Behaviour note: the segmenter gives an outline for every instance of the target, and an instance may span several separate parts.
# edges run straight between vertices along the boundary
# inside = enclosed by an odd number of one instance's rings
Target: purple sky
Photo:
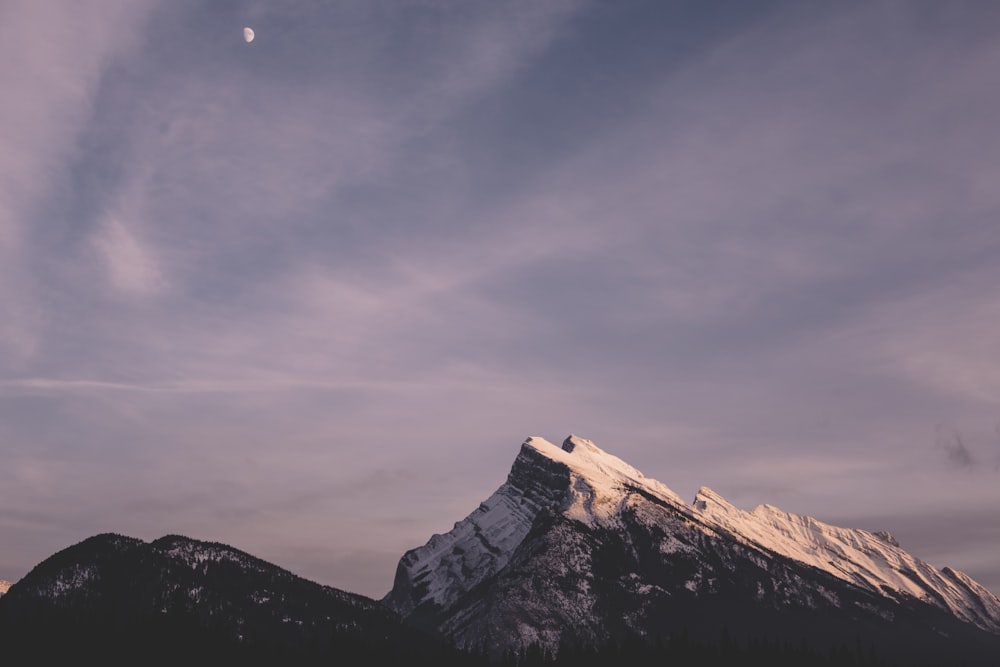
[[[468,514],[503,481],[524,437],[585,436],[690,499],[705,484],[745,509],[765,502],[844,526],[890,530],[916,557],[960,569],[1000,593],[1000,2],[755,2],[395,1],[5,0],[0,15],[0,578],[15,580],[56,550],[106,530],[152,539],[170,532],[229,543],[317,581],[377,597],[388,591],[399,555]]]

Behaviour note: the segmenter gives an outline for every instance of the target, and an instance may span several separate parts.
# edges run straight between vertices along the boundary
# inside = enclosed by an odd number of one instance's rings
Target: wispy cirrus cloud
[[[150,250],[122,220],[115,216],[109,216],[104,221],[95,241],[95,245],[103,257],[107,267],[108,278],[114,287],[123,292],[140,295],[148,295],[156,293],[165,287],[165,281]]]
[[[0,9],[0,79],[4,80],[5,102],[0,109],[0,123],[5,129],[0,138],[0,302],[5,314],[0,327],[0,345],[7,368],[21,368],[40,351],[41,330],[46,320],[44,308],[38,301],[40,277],[32,274],[38,249],[33,242],[36,235],[44,234],[35,218],[45,208],[67,160],[77,151],[76,137],[89,118],[105,67],[112,59],[135,45],[134,33],[148,14],[148,6],[101,2],[84,8],[74,3],[38,3],[14,1]]]

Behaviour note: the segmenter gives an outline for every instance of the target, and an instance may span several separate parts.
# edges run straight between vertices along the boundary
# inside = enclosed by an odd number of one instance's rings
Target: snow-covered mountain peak
[[[0,595],[5,594],[13,584],[11,582],[4,580],[0,580]]]
[[[883,531],[876,531],[873,535],[878,538],[891,545],[897,547],[901,546],[899,542],[895,538],[892,534],[887,531],[881,530]]]
[[[703,513],[711,515],[720,513],[727,514],[738,510],[722,496],[711,489],[707,487],[701,487],[697,492],[692,505],[695,509]]]
[[[748,512],[735,506],[713,490],[702,486],[690,505],[662,484],[586,439],[572,434],[559,447],[538,436],[525,440],[503,485],[448,533],[434,536],[424,545],[410,551],[401,559],[393,589],[385,599],[398,613],[439,619],[471,600],[496,576],[501,576],[523,544],[543,539],[554,516],[567,531],[574,523],[584,526],[586,535],[622,535],[638,530],[657,536],[657,558],[691,558],[691,567],[701,568],[720,545],[740,551],[755,568],[782,561],[806,567],[828,582],[839,579],[848,590],[901,604],[914,599],[946,611],[961,620],[1000,634],[1000,599],[962,573],[935,568],[904,551],[890,534],[836,527],[807,516],[793,514],[767,504]],[[681,583],[685,591],[711,590],[710,577],[705,572]],[[842,598],[825,588],[817,593],[827,604],[840,605]],[[561,560],[555,569],[565,574],[567,564]],[[456,617],[447,623],[464,624]],[[704,546],[722,539],[715,547]],[[703,547],[710,550],[695,557]]]
[[[426,544],[406,553],[400,561],[393,589],[386,601],[404,616],[423,604],[446,608],[471,589],[506,566],[512,553],[525,538],[541,511],[563,512],[589,525],[614,519],[626,487],[646,484],[643,475],[621,460],[604,452],[588,440],[570,435],[560,448],[542,437],[533,436],[525,440],[504,484],[475,510],[446,534],[433,535]]]
[[[630,490],[640,490],[671,504],[687,506],[678,495],[662,483],[647,477],[640,471],[621,459],[602,450],[591,441],[571,434],[563,443],[561,449],[543,438],[532,437],[525,441],[522,450],[529,449],[550,460],[565,466],[569,474],[568,494],[564,498],[565,503],[562,509],[575,518],[589,524],[613,521],[622,501]]]
[[[598,459],[603,458],[612,458],[621,461],[598,447],[593,441],[572,434],[566,438],[562,444],[561,449],[567,453],[574,454],[582,458]]]
[[[637,481],[645,478],[642,473],[619,458],[605,452],[589,440],[572,435],[565,439],[560,448],[543,438],[535,436],[528,438],[524,444],[546,457],[564,464],[572,470],[625,480]]]
[[[591,441],[571,434],[563,443],[562,449],[572,456],[573,461],[609,477],[614,477],[621,481],[639,482],[645,479],[644,474],[621,459],[606,452],[598,447]]]

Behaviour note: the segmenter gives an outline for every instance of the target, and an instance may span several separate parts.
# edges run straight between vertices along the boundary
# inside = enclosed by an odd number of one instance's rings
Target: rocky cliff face
[[[888,534],[840,528],[765,505],[747,513],[704,487],[690,505],[665,486],[583,439],[571,436],[559,448],[537,437],[524,442],[505,484],[452,530],[405,554],[399,564],[393,589],[384,601],[414,624],[440,632],[464,647],[484,647],[494,653],[535,644],[554,650],[562,643],[597,644],[621,637],[669,635],[681,631],[709,639],[723,632],[736,636],[806,641],[821,645],[864,638],[899,654],[924,655],[964,646],[974,656],[1000,649],[1000,600],[966,576],[949,569],[939,570],[904,551]]]

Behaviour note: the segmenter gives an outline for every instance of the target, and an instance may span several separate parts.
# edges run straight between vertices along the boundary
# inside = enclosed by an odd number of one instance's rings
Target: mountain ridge
[[[152,664],[172,664],[198,654],[201,665],[235,660],[247,664],[295,664],[346,656],[409,665],[414,656],[430,657],[439,664],[479,664],[484,654],[512,665],[531,655],[613,650],[615,646],[667,647],[684,656],[691,641],[712,654],[712,647],[764,647],[770,656],[800,645],[800,655],[823,655],[849,644],[902,663],[995,665],[1000,654],[1000,600],[967,575],[947,567],[940,570],[903,550],[891,534],[834,526],[766,504],[744,511],[704,486],[689,504],[667,486],[582,438],[570,435],[560,447],[536,436],[525,440],[503,484],[449,532],[436,535],[401,557],[392,589],[381,602],[310,581],[231,546],[170,534],[150,542],[114,533],[96,535],[47,557],[0,597],[0,641],[7,654],[39,664],[60,664],[80,650],[109,664],[130,664],[149,646],[165,647]]]
[[[570,435],[560,448],[538,436],[526,439],[504,484],[449,532],[407,552],[400,561],[392,589],[383,600],[413,624],[440,632],[462,646],[539,644],[552,651],[566,641],[596,645],[620,635],[664,632],[684,621],[683,605],[708,619],[725,617],[750,629],[768,630],[749,615],[771,616],[771,623],[795,626],[791,610],[812,614],[846,634],[863,622],[904,639],[902,630],[888,627],[900,623],[911,632],[948,632],[988,646],[1000,633],[1000,599],[966,575],[949,568],[940,570],[904,551],[888,533],[838,527],[767,505],[744,511],[704,486],[690,505],[666,486],[582,438]],[[928,642],[940,648],[949,642]]]

